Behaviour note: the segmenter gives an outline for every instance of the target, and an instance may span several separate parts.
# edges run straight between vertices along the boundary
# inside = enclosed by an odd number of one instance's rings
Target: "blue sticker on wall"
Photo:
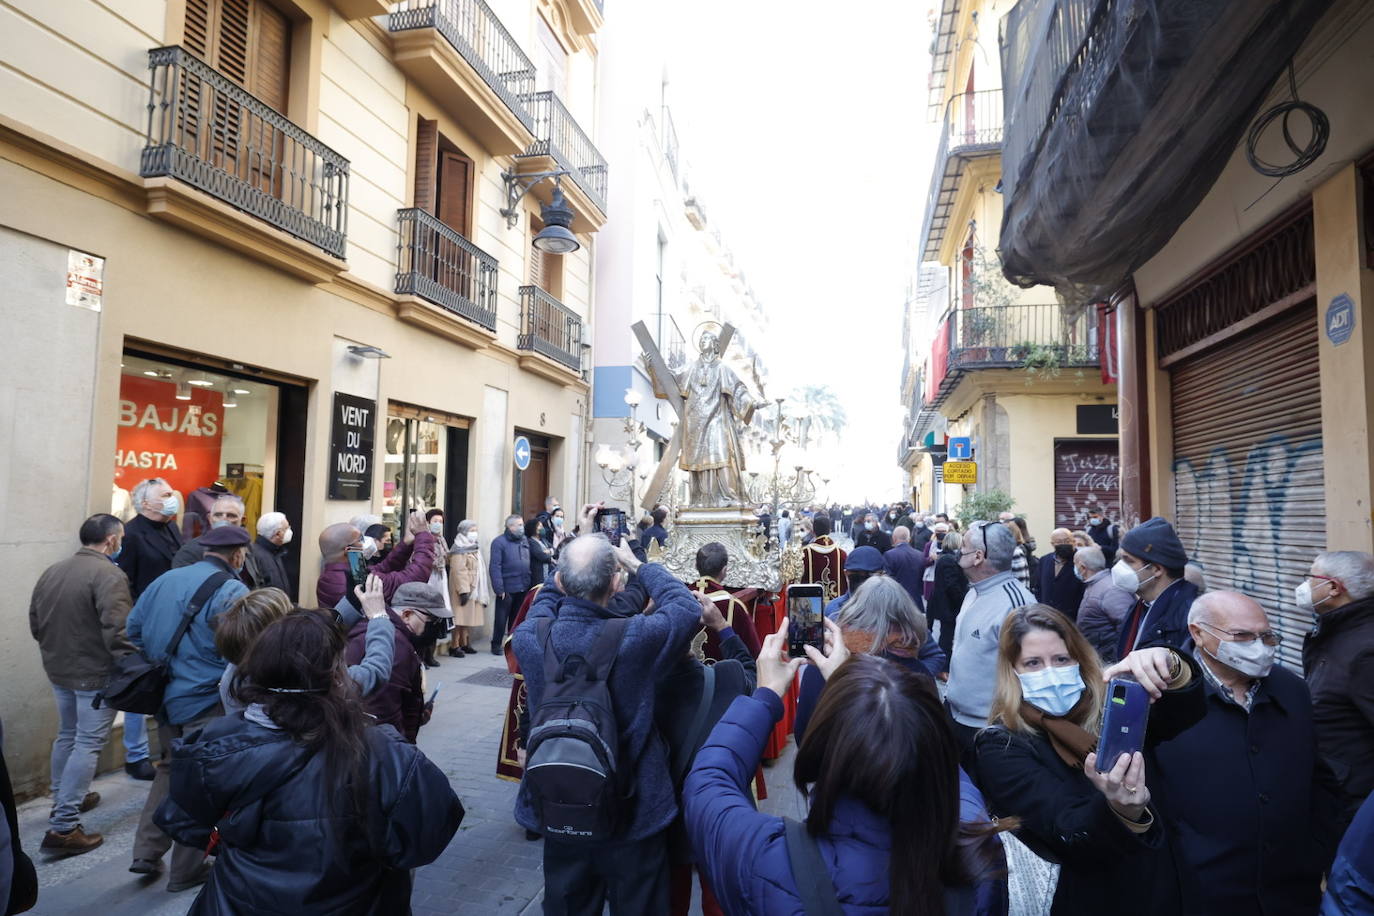
[[[1356,314],[1353,300],[1346,294],[1342,293],[1332,299],[1326,311],[1324,322],[1326,336],[1334,346],[1342,345],[1352,337],[1355,328]]]

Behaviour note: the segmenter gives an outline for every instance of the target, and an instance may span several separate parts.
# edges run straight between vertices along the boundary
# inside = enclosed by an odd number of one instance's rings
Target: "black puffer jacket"
[[[408,914],[410,910],[410,869],[435,861],[460,826],[464,811],[443,773],[414,746],[406,744],[390,726],[367,727],[368,760],[364,767],[370,795],[364,816],[336,814],[348,793],[326,779],[323,754],[312,754],[282,732],[249,722],[241,711],[216,721],[172,746],[170,795],[154,815],[158,826],[181,843],[204,849],[216,824],[220,839],[211,876],[189,912],[193,914]]]

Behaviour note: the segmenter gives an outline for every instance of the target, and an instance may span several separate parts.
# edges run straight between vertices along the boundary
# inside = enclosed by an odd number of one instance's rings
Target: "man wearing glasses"
[[[1197,661],[1204,676],[1203,717],[1196,725],[1157,746],[1155,772],[1146,775],[1173,849],[1185,913],[1242,915],[1317,913],[1322,875],[1340,838],[1336,779],[1317,753],[1311,697],[1302,677],[1274,664],[1280,639],[1259,603],[1235,591],[1209,592],[1192,603],[1187,619]]]
[[[1349,820],[1374,787],[1374,554],[1354,551],[1333,551],[1317,555],[1305,580],[1295,589],[1298,607],[1314,614],[1317,623],[1303,644],[1303,668],[1311,693],[1319,753],[1332,768],[1344,791],[1344,817]]]

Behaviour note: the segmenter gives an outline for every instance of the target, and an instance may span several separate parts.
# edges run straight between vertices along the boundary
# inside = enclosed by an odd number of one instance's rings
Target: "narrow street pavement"
[[[433,721],[420,732],[420,746],[448,775],[467,812],[462,826],[439,861],[417,871],[412,902],[415,916],[438,914],[538,914],[542,897],[541,842],[529,842],[511,817],[516,785],[494,776],[494,763],[510,681],[502,659],[483,652],[464,659],[441,659],[441,667],[428,672],[430,685],[443,684]],[[35,799],[20,808],[20,828],[25,847],[38,864],[41,887],[39,904],[33,912],[42,916],[175,916],[186,913],[196,892],[168,894],[164,878],[143,879],[128,872],[129,852],[148,784],[133,781],[120,772],[98,778],[91,787],[103,796],[100,806],[82,817],[86,828],[105,834],[103,846],[83,856],[53,860],[35,855],[46,826],[49,800]],[[775,813],[800,817],[800,797],[790,785],[791,745],[782,760],[767,772],[771,796],[760,806]]]

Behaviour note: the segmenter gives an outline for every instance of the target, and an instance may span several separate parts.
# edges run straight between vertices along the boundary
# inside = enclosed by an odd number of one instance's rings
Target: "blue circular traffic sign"
[[[531,458],[531,447],[527,438],[524,435],[516,437],[514,444],[514,459],[515,465],[518,470],[523,471],[529,467]]]

